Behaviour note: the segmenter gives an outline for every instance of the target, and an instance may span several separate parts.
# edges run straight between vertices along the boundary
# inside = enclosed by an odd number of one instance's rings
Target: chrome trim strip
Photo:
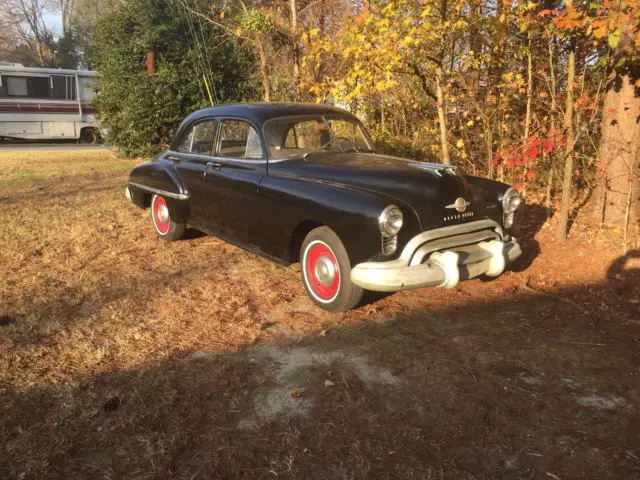
[[[417,235],[410,240],[404,248],[398,260],[402,260],[403,265],[408,265],[414,253],[422,244],[435,239],[450,236],[459,235],[490,228],[495,229],[502,239],[503,235],[502,229],[496,221],[489,219],[485,219],[477,221],[443,227],[437,229],[429,230]]]
[[[433,252],[444,249],[449,250],[455,250],[466,245],[477,244],[480,242],[488,240],[501,240],[501,236],[494,231],[486,229],[468,234],[457,235],[449,239],[448,238],[438,239],[425,244],[418,248],[414,254],[410,263],[411,266],[417,265],[421,264],[426,256]]]
[[[267,160],[263,158],[259,159],[246,159],[234,157],[230,157],[218,156],[195,153],[177,152],[169,149],[167,152],[170,156],[172,154],[181,155],[185,155],[191,157],[196,157],[200,159],[207,160],[223,160],[227,163],[249,164],[262,165],[266,164]]]
[[[157,189],[143,185],[133,182],[129,182],[129,185],[139,188],[143,190],[163,196],[177,199],[182,200],[186,200],[190,198],[189,192],[179,194]]]

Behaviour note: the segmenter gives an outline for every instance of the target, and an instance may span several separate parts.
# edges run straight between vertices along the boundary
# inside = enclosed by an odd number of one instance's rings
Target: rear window
[[[183,137],[177,149],[178,152],[205,155],[212,155],[215,136],[216,121],[212,120],[200,122],[190,127]]]

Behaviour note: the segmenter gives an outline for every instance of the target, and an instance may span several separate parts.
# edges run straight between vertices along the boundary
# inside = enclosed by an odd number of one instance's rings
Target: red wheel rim
[[[332,301],[336,296],[340,286],[340,274],[339,265],[336,256],[328,246],[321,242],[313,242],[307,249],[305,257],[305,272],[308,285],[315,297],[322,301]]]
[[[164,235],[168,232],[170,225],[170,219],[168,215],[168,208],[166,202],[164,198],[159,196],[155,196],[153,204],[153,217],[154,223],[158,232]],[[163,216],[163,211],[166,212]]]

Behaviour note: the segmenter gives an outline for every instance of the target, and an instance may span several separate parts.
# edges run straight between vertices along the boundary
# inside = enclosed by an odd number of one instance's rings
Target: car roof
[[[261,126],[263,123],[272,118],[278,117],[299,115],[338,114],[353,116],[351,113],[343,109],[324,104],[306,103],[287,103],[265,102],[257,102],[255,103],[244,103],[222,104],[202,109],[193,113],[186,118],[184,123],[190,123],[194,120],[214,116],[226,116],[246,118]]]

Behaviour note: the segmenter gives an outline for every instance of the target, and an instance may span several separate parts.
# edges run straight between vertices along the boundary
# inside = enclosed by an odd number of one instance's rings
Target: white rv
[[[98,72],[89,71],[37,68],[27,68],[20,64],[0,62],[0,139],[5,138],[36,140],[63,139],[75,139],[89,143],[96,143],[99,138],[99,128],[95,119],[96,110],[91,104],[99,78]]]

